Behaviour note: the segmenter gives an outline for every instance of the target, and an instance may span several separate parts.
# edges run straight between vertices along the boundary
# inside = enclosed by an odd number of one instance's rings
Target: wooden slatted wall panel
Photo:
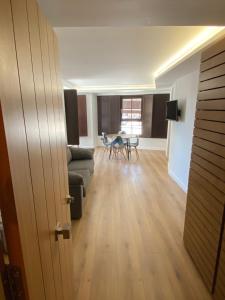
[[[205,51],[202,55],[200,74],[199,90],[195,122],[190,172],[184,233],[184,239],[185,245],[201,275],[208,289],[213,293],[215,284],[217,265],[219,254],[225,202],[225,40],[222,40]]]
[[[219,300],[224,300],[225,298],[225,232],[224,230],[223,236],[221,249],[219,262],[218,267],[218,272],[216,280],[216,284],[215,288],[214,299]]]

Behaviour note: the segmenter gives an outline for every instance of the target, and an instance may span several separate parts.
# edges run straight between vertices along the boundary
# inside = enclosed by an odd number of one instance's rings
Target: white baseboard
[[[185,193],[187,193],[187,186],[175,175],[173,171],[169,170],[168,169],[168,173],[171,178],[178,184]]]
[[[164,147],[160,147],[146,146],[140,146],[137,148],[141,150],[145,150],[160,151],[166,151]]]

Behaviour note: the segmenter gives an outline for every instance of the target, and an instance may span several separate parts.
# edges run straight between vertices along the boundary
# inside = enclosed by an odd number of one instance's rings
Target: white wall
[[[182,112],[181,115],[181,120],[178,122],[174,121],[170,121],[170,129],[168,159],[168,168],[170,176],[177,182],[184,191],[187,191],[190,162],[191,155],[192,141],[197,96],[198,89],[199,71],[197,66],[197,70],[182,77],[176,80],[172,89],[171,99],[177,100],[180,108]]]
[[[80,137],[80,146],[83,147],[95,147],[97,144],[97,98],[96,94],[88,94],[86,95],[87,111],[87,118],[88,132],[88,136],[86,137]]]

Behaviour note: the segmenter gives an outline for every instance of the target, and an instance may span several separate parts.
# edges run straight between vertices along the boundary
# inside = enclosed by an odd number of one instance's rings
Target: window
[[[122,104],[121,115],[122,113],[121,122],[121,130],[126,132],[128,134],[134,134],[141,135],[142,133],[142,98],[138,97],[136,98],[122,98]]]

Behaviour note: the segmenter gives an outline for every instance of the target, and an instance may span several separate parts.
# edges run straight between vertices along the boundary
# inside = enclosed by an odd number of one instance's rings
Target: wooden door
[[[71,239],[65,240],[60,236],[57,242],[55,239],[55,230],[58,224],[70,224],[69,206],[67,202],[68,188],[68,179],[66,157],[66,145],[63,101],[58,70],[58,58],[55,34],[42,14],[34,0],[24,0],[18,1],[0,0],[0,34],[1,38],[0,49],[0,95],[3,113],[14,195],[19,227],[29,297],[31,300],[50,299],[73,300]]]
[[[33,200],[32,186],[31,182],[29,160],[27,149],[27,145],[26,132],[24,122],[23,110],[21,100],[20,86],[18,72],[14,34],[10,1],[6,0],[0,0],[0,34],[1,38],[0,49],[0,96],[6,136],[7,145],[9,157],[12,181],[19,226],[27,283],[30,299],[45,299],[43,283],[37,230],[35,218],[35,210]]]

